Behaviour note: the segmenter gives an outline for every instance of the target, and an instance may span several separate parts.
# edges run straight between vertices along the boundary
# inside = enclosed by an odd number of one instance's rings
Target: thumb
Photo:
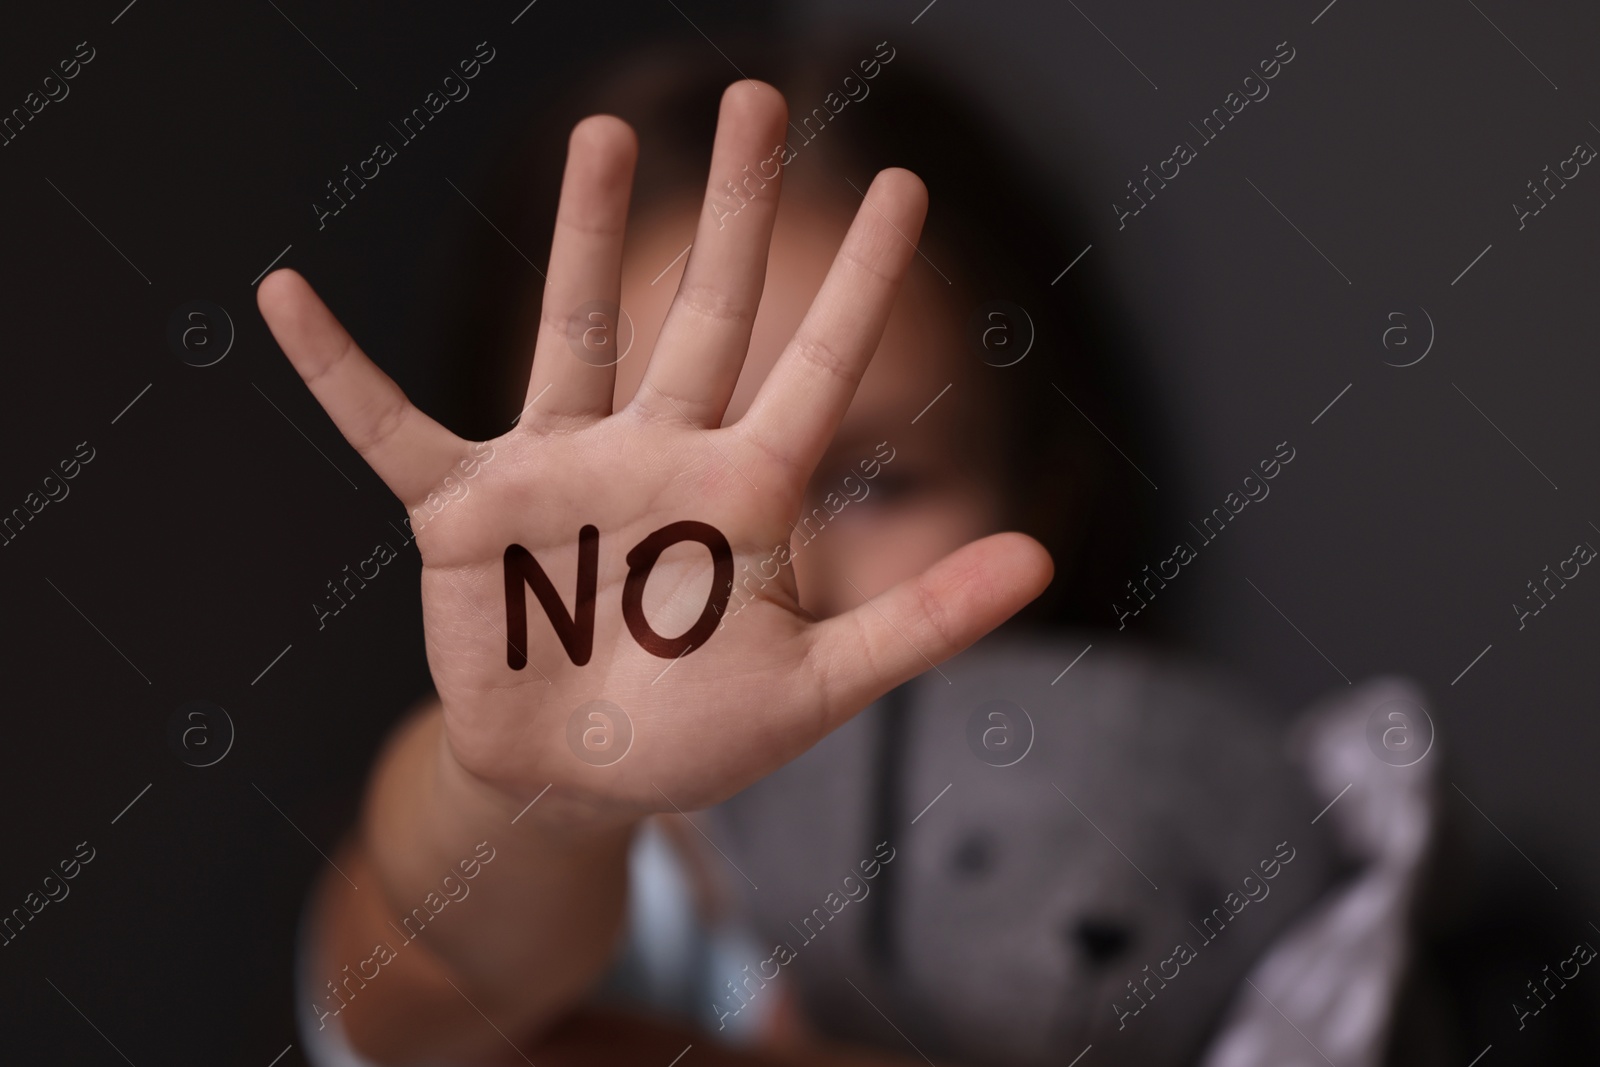
[[[960,652],[1015,614],[1044,590],[1053,576],[1053,562],[1041,543],[1020,533],[1001,533],[971,543],[945,557],[922,574],[902,582],[877,597],[814,627],[812,650],[825,695],[825,730],[832,730],[886,692]]]

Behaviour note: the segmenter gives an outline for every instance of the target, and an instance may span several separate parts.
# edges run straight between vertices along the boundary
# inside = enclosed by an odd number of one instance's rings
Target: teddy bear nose
[[[1110,962],[1124,952],[1132,940],[1132,933],[1126,926],[1113,920],[1101,918],[1086,918],[1068,927],[1068,941],[1083,953],[1092,965],[1100,966]]]

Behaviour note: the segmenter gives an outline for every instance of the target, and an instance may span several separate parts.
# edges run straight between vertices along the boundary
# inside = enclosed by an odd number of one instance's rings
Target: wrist
[[[521,858],[520,863],[537,856],[541,865],[586,870],[608,869],[624,862],[636,819],[602,819],[580,807],[571,812],[556,800],[559,788],[523,798],[470,772],[450,751],[437,702],[401,727],[380,760],[370,786],[359,837],[391,904],[408,906],[416,887],[432,884],[441,863],[446,867],[477,842]]]
[[[434,778],[441,803],[467,814],[475,824],[505,828],[509,837],[538,839],[542,847],[581,851],[627,843],[641,816],[598,806],[568,794],[560,787],[549,783],[525,789],[513,789],[488,779],[469,768],[455,755],[440,715],[435,714],[432,723]]]

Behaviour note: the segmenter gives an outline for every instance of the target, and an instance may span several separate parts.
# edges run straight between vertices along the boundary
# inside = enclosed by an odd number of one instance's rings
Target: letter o
[[[650,534],[630,551],[626,558],[629,568],[623,592],[623,616],[631,634],[642,648],[658,657],[673,659],[702,644],[715,631],[730,598],[734,571],[731,545],[720,531],[706,523],[688,520],[670,524]],[[699,618],[687,631],[676,637],[664,637],[653,630],[645,616],[643,598],[648,577],[663,551],[674,544],[694,540],[706,546],[711,554],[714,570],[709,599]]]

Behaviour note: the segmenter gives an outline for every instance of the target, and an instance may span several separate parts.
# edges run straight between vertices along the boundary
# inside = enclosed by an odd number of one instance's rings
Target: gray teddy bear
[[[1275,715],[1246,692],[1200,666],[1096,638],[1094,645],[1069,635],[1055,640],[989,642],[892,693],[798,760],[712,812],[706,826],[721,856],[707,861],[726,876],[762,952],[710,979],[714,1025],[776,999],[769,982],[792,988],[810,1021],[832,1038],[881,1044],[940,1062],[1006,1065],[1118,1064],[1289,1067],[1295,1063],[1372,1067],[1381,1063],[1407,963],[1411,906],[1433,831],[1431,731],[1419,692],[1402,679],[1380,679],[1340,690],[1298,717]]]

